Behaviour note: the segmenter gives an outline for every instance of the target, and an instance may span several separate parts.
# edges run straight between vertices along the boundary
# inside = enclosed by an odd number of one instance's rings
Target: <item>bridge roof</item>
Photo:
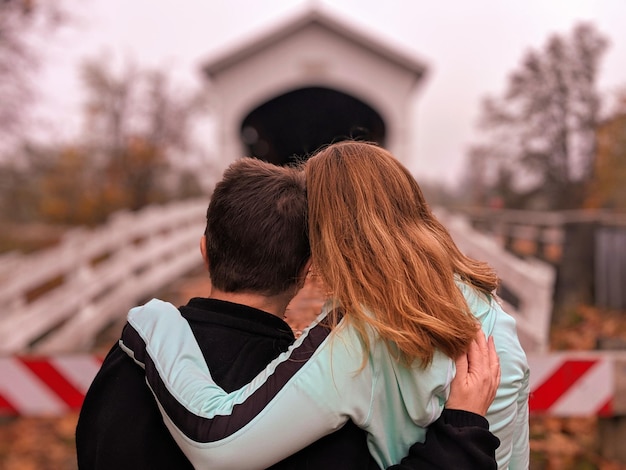
[[[204,72],[209,76],[215,75],[253,56],[263,50],[285,40],[303,28],[312,25],[317,25],[330,31],[348,41],[356,44],[383,58],[396,64],[420,77],[426,74],[427,68],[424,62],[409,52],[401,49],[397,46],[389,44],[348,22],[318,5],[312,5],[298,11],[294,14],[273,25],[264,31],[256,33],[237,44],[208,60],[203,67]]]

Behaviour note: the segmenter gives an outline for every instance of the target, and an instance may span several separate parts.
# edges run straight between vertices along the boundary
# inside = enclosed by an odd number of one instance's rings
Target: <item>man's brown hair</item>
[[[267,295],[278,295],[295,286],[302,269],[310,257],[310,249],[307,231],[307,206],[304,176],[300,170],[290,167],[279,167],[257,159],[245,157],[234,162],[225,172],[222,179],[216,186],[207,211],[206,245],[211,281],[216,288],[228,292],[252,292]]]

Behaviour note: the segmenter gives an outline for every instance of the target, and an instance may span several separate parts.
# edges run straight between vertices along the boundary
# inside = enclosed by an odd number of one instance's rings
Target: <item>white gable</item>
[[[411,135],[410,109],[417,90],[425,74],[426,68],[419,60],[372,37],[317,7],[300,12],[265,33],[255,37],[207,62],[204,69],[212,85],[212,91],[218,102],[219,152],[227,163],[245,154],[245,150],[240,140],[241,122],[253,109],[274,98],[294,90],[309,87],[324,87],[350,95],[373,108],[384,119],[386,130],[385,145],[401,159],[408,158],[405,154]]]

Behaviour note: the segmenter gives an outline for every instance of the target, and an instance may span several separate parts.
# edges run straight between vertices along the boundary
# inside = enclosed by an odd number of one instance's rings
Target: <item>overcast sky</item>
[[[477,140],[476,123],[482,97],[503,92],[508,74],[519,64],[526,50],[542,48],[551,33],[569,33],[579,21],[591,21],[610,39],[611,44],[603,62],[600,79],[601,90],[609,94],[626,85],[626,0],[436,0],[262,0],[86,0],[72,3],[73,21],[56,35],[45,49],[46,65],[41,76],[46,98],[42,113],[49,118],[53,115],[61,136],[78,127],[82,96],[78,68],[81,60],[107,53],[115,63],[132,60],[146,66],[168,67],[181,85],[192,87],[200,86],[199,64],[221,51],[258,32],[311,3],[318,4],[384,41],[408,51],[424,61],[429,69],[429,76],[416,99],[415,116],[416,145],[409,166],[417,177],[453,184],[459,177],[467,146]]]

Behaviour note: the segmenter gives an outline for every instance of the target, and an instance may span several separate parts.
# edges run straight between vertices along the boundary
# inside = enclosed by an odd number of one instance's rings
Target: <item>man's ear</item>
[[[205,265],[207,269],[209,268],[209,264],[206,249],[206,236],[203,235],[200,240],[200,249]]]

